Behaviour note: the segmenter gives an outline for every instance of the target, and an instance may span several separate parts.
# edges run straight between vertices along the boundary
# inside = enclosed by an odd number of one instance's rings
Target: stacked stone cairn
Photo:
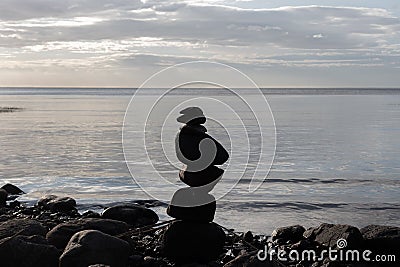
[[[225,234],[221,227],[212,222],[216,211],[216,203],[215,199],[210,193],[225,171],[215,166],[224,164],[229,159],[229,154],[220,143],[206,133],[207,129],[202,124],[206,123],[206,118],[200,108],[196,107],[189,107],[180,112],[181,116],[177,118],[177,121],[185,124],[180,130],[176,138],[176,152],[178,159],[186,165],[179,173],[180,180],[189,186],[176,191],[167,210],[167,214],[176,219],[167,229],[163,238],[163,245],[166,256],[177,263],[187,263],[191,262],[204,263],[212,261],[218,258],[223,251],[223,247],[225,242]]]

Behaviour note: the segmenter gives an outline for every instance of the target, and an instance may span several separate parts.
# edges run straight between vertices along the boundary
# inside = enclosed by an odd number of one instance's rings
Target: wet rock
[[[8,184],[10,183],[3,185],[1,188],[8,192],[8,194],[12,195],[16,195],[25,194],[25,192],[21,190],[21,189],[16,186],[12,184]]]
[[[167,265],[162,259],[156,258],[149,256],[147,256],[143,258],[143,261],[141,265],[143,267],[160,267],[167,266]]]
[[[21,214],[28,215],[32,215],[37,211],[32,207],[27,207],[29,208],[25,208],[20,211]]]
[[[246,242],[252,242],[254,237],[252,232],[251,231],[247,231],[243,236],[243,240]]]
[[[85,218],[83,219],[75,220],[63,223],[58,225],[51,230],[47,233],[46,237],[50,244],[55,246],[60,249],[64,249],[70,239],[74,234],[83,230],[97,230],[110,235],[117,235],[128,231],[128,226],[126,223],[119,221],[107,219],[91,218]]]
[[[170,204],[167,209],[167,214],[172,217],[177,219],[184,220],[202,222],[209,222],[213,221],[216,209],[216,203],[215,198],[211,195],[204,191],[193,188],[182,188],[175,192]]]
[[[41,236],[33,235],[35,236],[22,236],[19,235],[11,237],[0,239],[0,256],[1,266],[8,266],[29,267],[34,266],[49,267],[53,267],[58,265],[58,259],[61,252],[53,246],[48,244],[45,238]]]
[[[27,236],[36,235],[45,236],[47,232],[47,230],[42,224],[37,221],[29,219],[13,219],[0,223],[0,239],[8,237],[15,235],[22,235]]]
[[[129,254],[129,245],[127,242],[120,239],[95,230],[84,230],[73,235],[60,258],[60,267],[68,267],[72,266],[77,267],[85,267],[94,264],[98,264],[109,265],[115,267],[122,267],[127,265]]]
[[[223,248],[225,240],[225,233],[219,226],[213,223],[199,223],[183,221],[177,221],[169,225],[163,236],[163,251],[168,258],[176,262],[181,263],[195,262],[204,263],[217,259],[223,251]]]
[[[210,188],[206,191],[211,191],[215,185],[219,180],[222,176],[224,172],[225,171],[215,166],[211,166],[203,170],[196,172],[191,172],[184,170],[180,171],[179,176],[180,180],[190,187],[202,187],[207,186]]]
[[[321,245],[334,248],[337,248],[337,241],[340,239],[345,239],[347,243],[347,248],[359,248],[363,246],[363,238],[358,228],[352,226],[346,225],[333,224],[329,224],[325,223],[316,228],[311,228],[304,232],[303,236],[308,239],[316,242]]]
[[[289,241],[291,243],[295,243],[304,238],[303,233],[305,232],[305,228],[302,226],[298,225],[294,225],[294,226],[281,227],[276,229],[272,232],[271,237],[272,241],[276,241],[276,243],[281,244],[285,243]]]
[[[88,211],[87,211],[83,213],[82,212],[82,217],[85,218],[99,218],[102,216],[98,213],[90,210]]]
[[[43,208],[44,209],[49,210],[53,212],[63,212],[76,211],[76,202],[73,198],[67,197],[59,197],[55,195],[48,195],[43,197],[37,202],[38,206]]]
[[[388,226],[373,225],[369,225],[361,229],[360,231],[365,241],[366,247],[375,253],[396,254],[396,259],[400,257],[400,253],[398,249],[400,246],[400,227]]]
[[[361,229],[360,231],[363,237],[366,241],[382,244],[392,245],[393,246],[400,247],[400,227],[388,226],[373,225],[369,225]]]
[[[9,204],[10,208],[13,209],[17,208],[21,206],[21,203],[19,201],[15,200],[14,201],[10,201]]]
[[[136,205],[118,205],[105,209],[101,215],[102,218],[111,219],[126,222],[126,223],[135,227],[139,227],[143,226],[150,225],[157,223],[159,219],[157,214],[153,210]]]
[[[7,191],[3,189],[0,189],[0,207],[4,207],[6,204],[7,199],[8,195]]]

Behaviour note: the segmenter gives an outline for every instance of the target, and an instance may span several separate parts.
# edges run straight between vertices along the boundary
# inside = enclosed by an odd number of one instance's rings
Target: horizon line
[[[0,89],[139,89],[139,87],[129,87],[121,86],[123,87],[113,86],[0,86]],[[313,87],[299,86],[297,87],[290,86],[286,87],[257,87],[260,89],[289,89],[287,90],[296,89],[337,89],[364,90],[383,90],[387,89],[396,90],[400,89],[400,86],[394,87],[351,87],[353,86],[345,87],[344,86],[338,87]],[[222,87],[188,87],[183,89],[217,89]],[[163,87],[144,87],[141,89],[166,89]],[[248,87],[230,87],[233,89],[255,89]]]

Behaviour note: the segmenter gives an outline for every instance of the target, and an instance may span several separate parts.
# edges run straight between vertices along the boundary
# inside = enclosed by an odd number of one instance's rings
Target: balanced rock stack
[[[222,253],[225,240],[225,233],[218,225],[212,222],[216,211],[216,203],[215,199],[210,193],[225,171],[215,166],[225,163],[229,159],[229,154],[219,142],[206,133],[207,129],[202,124],[206,123],[206,118],[200,108],[196,107],[190,107],[180,111],[181,115],[176,121],[186,124],[180,130],[176,139],[176,153],[179,160],[185,164],[185,168],[179,172],[180,180],[190,187],[182,188],[175,192],[170,204],[167,209],[167,214],[177,219],[176,221],[169,226],[164,235],[163,243],[165,255],[174,261],[179,263],[196,262],[202,263],[214,260]]]

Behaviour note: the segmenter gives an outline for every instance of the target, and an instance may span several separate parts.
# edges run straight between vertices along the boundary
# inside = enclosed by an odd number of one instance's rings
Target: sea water
[[[262,89],[274,115],[276,130],[276,154],[270,173],[258,190],[248,193],[246,181],[239,181],[218,203],[215,222],[240,231],[250,230],[268,235],[275,227],[296,224],[315,226],[323,222],[349,224],[361,227],[369,224],[400,225],[400,91],[393,89]],[[135,89],[21,88],[0,88],[0,107],[20,107],[24,110],[8,113],[0,113],[0,178],[2,184],[11,182],[28,193],[21,199],[29,204],[45,194],[67,195],[77,199],[79,210],[91,209],[110,203],[127,202],[150,198],[131,176],[125,161],[122,146],[122,127],[126,108]],[[218,89],[185,89],[185,96],[220,95]],[[169,219],[163,206],[155,208],[161,219]],[[148,169],[133,169],[135,176],[145,175]],[[230,177],[224,177],[221,181],[223,185],[229,185]],[[148,89],[149,97],[157,93],[157,89]],[[177,172],[172,174],[180,185]],[[238,126],[227,119],[231,127]],[[243,164],[239,162],[230,162],[234,165]],[[229,141],[216,138],[223,143]]]

